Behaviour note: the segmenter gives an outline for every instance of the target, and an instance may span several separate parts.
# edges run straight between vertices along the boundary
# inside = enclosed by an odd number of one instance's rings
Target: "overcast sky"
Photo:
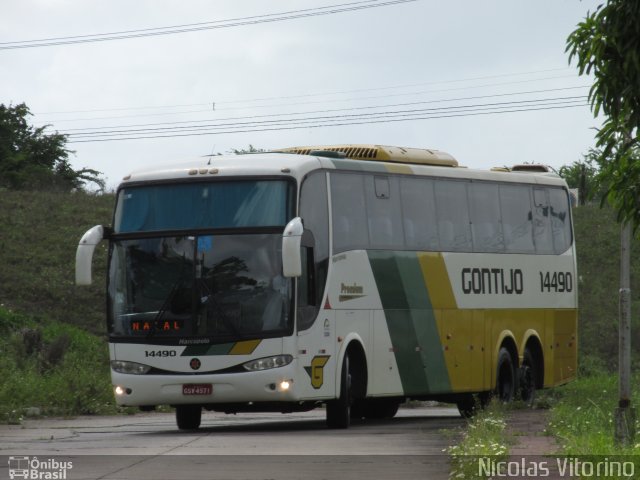
[[[305,0],[2,0],[0,6],[0,103],[26,103],[34,114],[31,122],[68,134],[74,168],[89,167],[103,172],[111,188],[133,169],[252,145],[266,149],[309,144],[368,143],[439,149],[450,153],[463,165],[480,168],[538,161],[557,167],[577,161],[593,144],[595,121],[585,101],[591,79],[578,77],[575,67],[569,67],[564,49],[567,36],[599,1],[557,0],[446,0]],[[119,32],[133,38],[72,44],[68,41],[93,40],[89,35]],[[60,45],[23,48],[24,41],[79,36],[52,42]],[[183,33],[164,34],[175,25],[181,30],[202,29]]]

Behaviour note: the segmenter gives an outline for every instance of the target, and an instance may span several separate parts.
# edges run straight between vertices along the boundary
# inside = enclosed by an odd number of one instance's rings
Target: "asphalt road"
[[[234,416],[215,413],[203,413],[202,428],[194,432],[177,431],[173,414],[155,413],[125,416],[30,420],[16,426],[0,425],[0,480],[9,479],[10,473],[20,475],[27,461],[31,470],[38,471],[39,478],[80,479],[205,479],[397,479],[448,479],[449,471],[447,456],[441,451],[454,441],[451,431],[464,423],[455,408],[426,407],[415,409],[401,409],[393,420],[355,422],[349,430],[326,429],[323,410],[292,414],[245,414]]]

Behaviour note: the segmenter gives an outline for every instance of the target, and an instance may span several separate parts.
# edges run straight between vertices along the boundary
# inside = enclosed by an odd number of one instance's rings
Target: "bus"
[[[542,166],[528,165],[483,171],[460,167],[451,155],[434,150],[368,145],[332,145],[289,148],[253,154],[203,157],[183,163],[133,172],[119,184],[112,226],[94,226],[81,238],[76,255],[76,283],[90,285],[93,250],[102,240],[108,240],[107,319],[112,383],[117,404],[151,410],[160,405],[175,406],[178,429],[197,429],[204,410],[230,413],[260,411],[297,412],[325,406],[328,427],[348,428],[352,419],[392,418],[404,400],[433,400],[456,404],[462,415],[469,415],[493,396],[505,402],[517,397],[530,402],[536,390],[574,380],[577,366],[577,272],[569,193],[565,181]]]

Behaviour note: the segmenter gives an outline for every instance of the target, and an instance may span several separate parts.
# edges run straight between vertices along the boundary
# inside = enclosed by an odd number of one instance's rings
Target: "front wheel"
[[[326,419],[328,428],[344,429],[348,428],[350,424],[351,414],[351,407],[353,402],[352,395],[352,375],[350,370],[349,357],[346,353],[341,370],[341,385],[339,398],[327,402],[326,407]]]
[[[176,417],[177,425],[180,430],[194,430],[198,429],[201,423],[201,414],[202,410],[199,405],[178,405],[176,408]]]

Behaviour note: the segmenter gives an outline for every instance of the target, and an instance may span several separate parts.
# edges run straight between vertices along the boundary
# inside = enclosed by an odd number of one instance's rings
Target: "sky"
[[[579,76],[565,53],[566,37],[602,0],[448,0],[137,0],[2,0],[0,7],[0,104],[26,103],[33,114],[30,120],[34,126],[50,125],[47,131],[67,134],[72,167],[100,170],[111,189],[132,170],[252,146],[265,149],[304,145],[377,144],[444,150],[468,167],[485,169],[520,163],[544,163],[556,168],[578,161],[594,144],[595,129],[599,124],[588,107],[587,96],[591,79]]]

